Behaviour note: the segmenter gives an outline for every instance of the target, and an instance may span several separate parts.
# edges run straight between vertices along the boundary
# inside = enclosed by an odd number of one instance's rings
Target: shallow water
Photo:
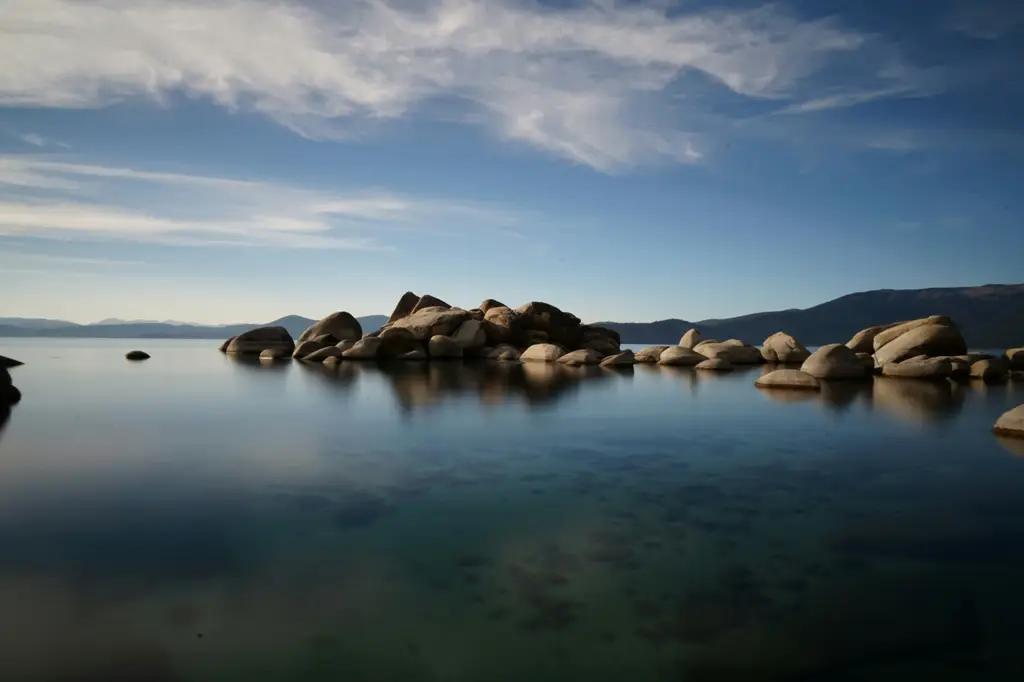
[[[763,368],[725,374],[640,366],[631,371],[437,363],[389,367],[346,363],[337,368],[233,361],[208,341],[2,339],[0,353],[26,362],[11,374],[24,395],[0,437],[0,679],[21,680],[550,680],[1018,680],[1024,678],[1019,642],[1024,628],[1024,443],[995,438],[989,430],[1000,413],[1024,401],[1024,384],[938,384],[879,378],[863,383],[829,385],[819,394],[759,391],[752,384]],[[129,364],[122,354],[137,346],[153,359]]]

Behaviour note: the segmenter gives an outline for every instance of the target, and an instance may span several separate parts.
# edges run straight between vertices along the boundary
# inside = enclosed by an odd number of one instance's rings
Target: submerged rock
[[[896,363],[889,363],[882,366],[882,372],[884,376],[909,378],[932,379],[943,379],[951,376],[953,371],[952,363],[947,358],[935,358],[919,357]]]
[[[562,364],[573,366],[588,365],[596,365],[600,363],[602,359],[602,355],[598,351],[590,349],[581,349],[564,354],[555,361]]]
[[[765,374],[756,380],[755,385],[759,387],[810,390],[820,390],[820,383],[818,379],[800,370],[794,369],[780,369]]]
[[[659,362],[661,356],[664,351],[671,346],[650,346],[643,349],[635,354],[635,359],[637,363],[655,363]]]
[[[138,361],[145,360],[150,358],[149,354],[143,351],[139,350],[133,350],[126,353],[125,356],[126,359],[134,361]]]
[[[727,359],[723,357],[714,357],[716,358],[707,359],[695,365],[695,369],[726,371],[734,369],[733,364]]]
[[[999,382],[1004,382],[1008,379],[1009,373],[1009,368],[1006,362],[1001,359],[997,358],[977,361],[970,366],[970,377],[994,383]]]
[[[805,361],[800,370],[818,379],[847,379],[864,378],[867,374],[867,369],[864,363],[850,348],[842,344],[829,344],[818,349]]]
[[[770,363],[791,364],[797,364],[802,363],[810,356],[810,352],[798,341],[790,335],[780,331],[767,338],[762,346],[761,354],[765,361]]]
[[[246,354],[259,354],[268,349],[282,349],[290,355],[295,349],[295,344],[288,331],[282,326],[267,326],[253,329],[238,335],[232,338],[225,350],[229,353]]]
[[[683,346],[673,346],[667,348],[659,354],[658,364],[669,366],[696,366],[707,359],[704,355]]]
[[[565,350],[559,346],[548,343],[531,345],[521,354],[520,359],[523,362],[546,362],[550,363],[555,362],[565,354]]]
[[[993,430],[996,434],[1020,438],[1024,438],[1024,403],[1006,412],[996,421]]]
[[[636,363],[634,352],[627,349],[627,350],[617,354],[608,356],[601,360],[600,365],[603,366],[631,366]]]

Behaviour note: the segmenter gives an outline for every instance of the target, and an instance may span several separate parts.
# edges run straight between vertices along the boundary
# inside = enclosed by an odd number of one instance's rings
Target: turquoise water
[[[639,366],[632,371],[434,363],[390,368],[346,363],[337,368],[232,361],[208,341],[3,339],[0,353],[26,362],[11,374],[23,394],[0,438],[0,680],[388,680],[417,681],[628,680],[1024,680],[1019,641],[1024,629],[1024,443],[995,438],[989,430],[1000,413],[1024,401],[1024,385],[936,384],[880,378],[862,384],[830,384],[821,394],[767,393],[752,386],[762,367],[728,374]],[[122,353],[137,346],[153,354],[149,362],[128,363]]]

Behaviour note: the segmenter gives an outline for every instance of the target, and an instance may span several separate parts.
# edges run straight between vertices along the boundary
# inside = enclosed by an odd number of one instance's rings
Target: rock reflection
[[[262,372],[266,374],[281,373],[286,371],[293,362],[286,360],[280,360],[272,361],[262,360],[257,356],[234,353],[224,354],[224,361],[241,370],[251,372]]]
[[[1024,439],[996,435],[995,438],[997,443],[1000,447],[1014,456],[1024,458]]]
[[[932,423],[950,420],[960,412],[964,403],[964,392],[955,389],[952,383],[947,381],[937,382],[885,377],[874,377],[872,394],[873,404],[895,417],[914,423]]]
[[[817,397],[829,408],[834,411],[845,411],[860,398],[870,402],[872,394],[872,381],[834,381],[822,380],[820,393]]]
[[[495,362],[457,363],[395,363],[381,364],[376,368],[389,380],[401,408],[406,411],[426,408],[439,405],[447,399],[465,395],[477,396],[484,404],[496,405],[516,400],[535,406],[553,403],[578,389],[582,382],[609,380],[621,377],[624,373],[597,367],[570,367],[556,364],[538,363],[499,363]]]

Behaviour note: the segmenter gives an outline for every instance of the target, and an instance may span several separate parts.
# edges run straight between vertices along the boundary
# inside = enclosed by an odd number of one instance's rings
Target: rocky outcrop
[[[649,346],[636,353],[635,358],[636,363],[647,363],[651,364],[659,362],[661,356],[664,351],[670,348],[670,346]]]
[[[1009,377],[1009,366],[1004,360],[997,358],[980,360],[971,365],[969,375],[971,378],[978,379],[991,383],[999,383],[1007,381]]]
[[[684,348],[692,349],[704,340],[703,337],[697,329],[690,329],[682,336],[678,345]]]
[[[149,354],[143,351],[139,350],[133,350],[125,353],[125,359],[133,361],[138,361],[145,360],[150,358]]]
[[[810,352],[798,341],[790,335],[780,331],[767,338],[761,349],[761,355],[766,362],[784,364],[801,364],[810,356]]]
[[[931,357],[959,355],[967,352],[966,344],[961,334],[952,323],[945,324],[929,321],[935,319],[947,322],[948,318],[936,317],[905,323],[892,328],[876,336],[874,343],[876,347],[875,356],[876,364],[883,366],[891,362],[899,362],[920,355]],[[889,339],[880,344],[882,337]]]
[[[538,362],[553,363],[563,356],[566,352],[563,348],[557,345],[548,343],[530,345],[520,356],[520,361],[525,362]]]
[[[428,346],[428,353],[431,358],[444,359],[450,359],[461,358],[463,355],[463,348],[458,345],[452,338],[444,335],[434,335],[429,339]]]
[[[413,310],[416,306],[420,299],[418,295],[408,290],[400,299],[396,305],[392,313],[384,325],[389,325],[411,314]]]
[[[520,307],[516,311],[522,319],[522,323],[525,328],[546,332],[550,342],[574,350],[581,347],[583,336],[579,318],[545,302],[534,301]]]
[[[418,351],[426,352],[424,341],[417,339],[411,330],[399,327],[391,327],[382,330],[377,338],[381,341],[378,350],[378,357],[382,359],[397,359]]]
[[[760,350],[737,339],[731,339],[726,341],[705,341],[696,345],[693,350],[707,358],[712,359],[721,357],[733,364],[758,364],[764,361]]]
[[[377,358],[377,354],[380,348],[381,342],[380,337],[365,337],[358,341],[349,349],[343,352],[343,357],[347,359],[364,360],[372,360]]]
[[[818,379],[800,370],[794,369],[778,369],[763,375],[755,381],[755,386],[763,388],[774,388],[808,390],[820,390],[820,383]]]
[[[227,352],[228,349],[231,343],[236,337],[230,337],[221,344],[218,349],[221,352]]]
[[[283,327],[277,326],[267,326],[253,329],[233,337],[226,348],[226,352],[240,354],[258,354],[267,349],[282,349],[290,355],[295,349],[294,342],[287,330]]]
[[[888,328],[878,333],[874,338],[872,344],[874,352],[877,351],[900,336],[912,330],[925,325],[929,325],[952,326],[952,321],[946,316],[937,315],[894,324]]]
[[[1019,369],[1024,370],[1024,348],[1013,348],[1005,351],[1004,358],[1011,369],[1015,370]]]
[[[1024,405],[1020,405],[1005,413],[998,419],[992,430],[997,434],[1019,438],[1024,438]]]
[[[585,349],[591,349],[596,351],[602,355],[609,355],[618,354],[620,349],[620,336],[618,332],[614,330],[594,325],[585,325],[581,327],[582,333],[581,345]]]
[[[336,347],[343,352],[351,348],[355,345],[356,341],[348,339],[337,342]]]
[[[13,385],[13,381],[7,367],[0,365],[0,408],[5,410],[10,406],[19,403],[22,397],[19,390]],[[2,420],[0,420],[0,427],[2,427]]]
[[[818,379],[855,379],[864,378],[867,374],[867,369],[863,361],[848,346],[841,344],[829,344],[818,349],[804,362],[800,370]]]
[[[695,366],[707,359],[704,355],[683,346],[673,346],[665,349],[659,356],[658,364],[670,366]]]
[[[410,314],[414,314],[424,309],[438,307],[450,309],[452,306],[440,299],[429,294],[425,294],[420,297]]]
[[[874,340],[877,335],[902,323],[893,323],[889,324],[870,327],[859,332],[846,343],[846,346],[858,354],[864,353],[873,354],[874,350]]]
[[[706,370],[726,371],[734,369],[734,365],[725,357],[717,357],[705,360],[695,365],[695,369]]]
[[[592,349],[579,349],[565,354],[558,358],[556,362],[570,366],[593,365],[599,365],[603,357],[600,353]]]
[[[428,341],[431,337],[440,335],[447,336],[453,333],[464,322],[470,318],[468,311],[435,306],[420,309],[394,323],[389,329],[405,329],[412,333],[415,339],[421,341]],[[382,330],[382,336],[386,330]]]
[[[502,307],[507,308],[508,306],[494,299],[487,298],[477,308],[485,315],[490,309]]]
[[[357,319],[348,312],[340,311],[331,314],[315,323],[304,331],[298,339],[298,344],[311,339],[315,339],[324,335],[331,335],[334,339],[333,343],[323,342],[320,346],[333,345],[339,341],[346,339],[357,340],[362,338],[363,334],[361,326]]]
[[[888,363],[882,366],[882,372],[883,376],[922,379],[944,379],[950,377],[953,371],[952,363],[946,358],[915,357],[898,363]]]
[[[607,356],[601,360],[600,365],[605,367],[626,366],[632,366],[636,363],[634,352],[628,349],[624,351],[613,355]]]
[[[15,359],[0,355],[0,368],[7,369],[23,365],[23,363]]]

